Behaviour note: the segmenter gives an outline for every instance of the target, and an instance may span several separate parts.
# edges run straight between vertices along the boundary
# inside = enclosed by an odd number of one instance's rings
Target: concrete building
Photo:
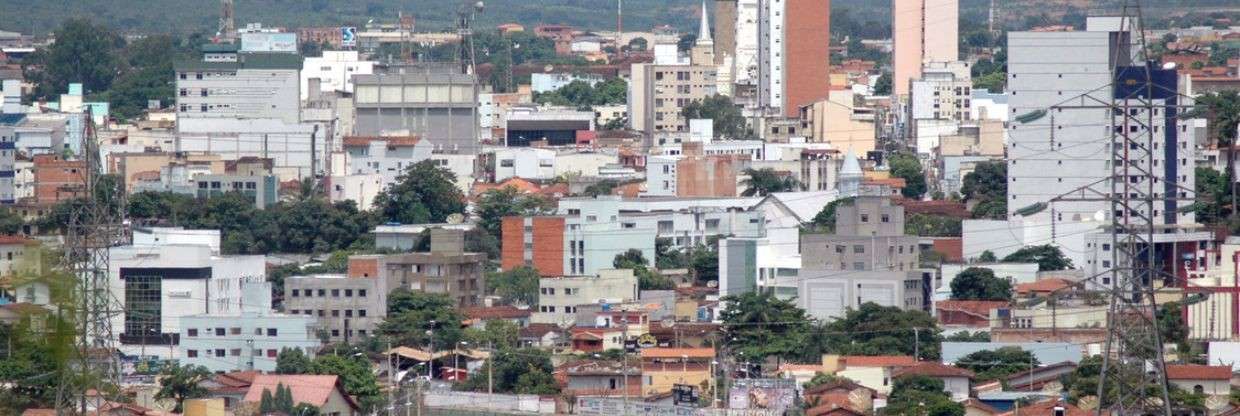
[[[48,154],[34,156],[34,198],[37,203],[53,203],[78,197],[84,188],[86,177],[86,163],[81,160],[65,160],[60,155]]]
[[[248,198],[259,208],[267,208],[279,202],[277,177],[272,175],[245,175],[235,174],[215,175],[198,175],[193,178],[190,185],[198,199],[204,199],[232,192],[240,193]]]
[[[605,80],[602,76],[595,74],[555,73],[534,73],[529,75],[531,76],[531,91],[535,93],[545,93],[555,91],[573,82],[578,81],[584,82],[592,86]]]
[[[353,134],[361,136],[402,135],[422,137],[431,142],[433,149],[473,154],[478,144],[478,89],[474,74],[460,74],[456,65],[434,64],[412,65],[396,65],[381,69],[377,68],[374,74],[354,76],[353,81],[355,85],[354,104],[356,111],[356,123]]]
[[[681,144],[681,154],[674,156],[652,156],[647,159],[646,195],[657,196],[675,196],[684,198],[707,197],[734,197],[738,195],[738,174],[750,157],[731,154],[705,154],[703,142],[686,142]]]
[[[486,295],[486,288],[484,276],[487,258],[485,253],[466,252],[464,248],[465,239],[463,230],[431,228],[430,251],[390,255],[350,257],[350,273],[356,277],[360,270],[368,270],[373,263],[375,274],[388,283],[389,289],[402,288],[427,293],[444,295],[456,301],[458,307],[479,306]],[[362,273],[364,278],[368,271]]]
[[[732,49],[734,52],[731,73],[735,84],[752,86],[756,85],[758,80],[759,28],[759,0],[736,0],[736,18],[730,21],[734,24],[733,34],[735,45]],[[721,18],[716,16],[717,21]]]
[[[552,179],[556,177],[556,152],[553,150],[537,148],[501,148],[494,151],[495,167],[495,175],[494,180],[498,182],[515,177],[526,179],[541,180]]]
[[[554,277],[546,277],[539,279],[539,297],[538,310],[531,317],[531,322],[568,326],[576,322],[578,313],[577,306],[605,303],[623,303],[636,301],[638,297],[638,280],[630,269],[600,269],[597,275]]]
[[[303,64],[301,55],[282,53],[238,52],[236,44],[210,44],[202,46],[202,56],[197,59],[176,62],[178,121],[194,118],[225,119],[247,118],[268,119],[277,119],[287,124],[300,123],[300,81],[299,74]]]
[[[910,128],[909,136],[916,138],[918,153],[932,154],[934,148],[939,146],[939,138],[945,131],[944,126],[948,126],[950,130],[958,129],[958,125],[971,116],[972,84],[968,62],[952,61],[950,62],[928,62],[922,67],[920,78],[910,80],[907,126]]]
[[[690,62],[695,65],[709,66],[713,66],[717,65],[716,59],[714,55],[715,49],[709,22],[709,14],[706,0],[702,0],[698,34],[694,44],[690,50]]]
[[[505,131],[504,142],[507,147],[529,146],[536,142],[545,142],[545,145],[554,146],[577,145],[595,130],[593,111],[580,111],[573,108],[530,106],[511,106],[508,111],[504,126]]]
[[[656,238],[667,239],[671,248],[685,250],[708,244],[711,239],[732,236],[760,236],[763,232],[763,212],[748,209],[761,200],[754,198],[738,198],[736,204],[720,203],[712,198],[645,198],[627,199],[611,196],[594,197],[562,198],[556,212],[561,215],[572,215],[576,213],[606,212],[618,205],[623,205],[614,221],[619,223],[621,228],[632,229],[654,229]],[[664,205],[642,204],[643,200],[659,199],[669,203]],[[635,200],[634,204],[625,204]]]
[[[959,0],[909,0],[893,2],[893,41],[894,45],[893,62],[894,69],[893,84],[893,94],[897,96],[908,94],[911,80],[920,78],[923,64],[930,62],[947,62],[959,60],[958,43],[958,16]]]
[[[681,109],[692,102],[702,100],[717,93],[715,81],[717,70],[714,66],[650,63],[632,64],[627,100],[630,129],[646,132],[646,136],[651,136],[656,132],[677,132],[688,131],[688,121],[681,116]]]
[[[348,341],[368,337],[386,317],[388,285],[384,280],[376,276],[366,277],[350,277],[343,274],[321,274],[286,277],[284,284],[284,309],[289,314],[315,317],[316,336],[329,342]]]
[[[304,59],[303,65],[300,75],[300,99],[305,101],[308,97],[308,92],[314,89],[311,84],[317,79],[317,90],[325,92],[339,92],[354,93],[353,75],[371,75],[376,62],[359,59],[359,51],[323,51],[321,57],[308,57]]]
[[[678,384],[686,384],[692,386],[710,385],[713,368],[712,362],[715,358],[715,348],[646,348],[641,350],[642,368],[642,394],[647,396],[671,392],[674,386]]]
[[[801,107],[828,97],[829,89],[829,62],[830,2],[821,0],[759,0],[757,10],[757,106],[767,114],[781,114],[787,117],[797,117]]]
[[[904,207],[892,204],[888,197],[861,195],[850,204],[842,204],[837,208],[835,234],[807,234],[801,237],[802,266],[798,279],[798,304],[812,316],[822,319],[830,319],[842,316],[846,308],[856,308],[867,302],[913,310],[922,310],[924,301],[923,284],[919,266],[918,237],[904,235]]]
[[[226,256],[219,255],[219,231],[191,232],[167,230],[150,233],[135,233],[134,244],[110,248],[110,288],[117,297],[124,312],[113,318],[112,326],[118,330],[120,348],[127,354],[136,354],[141,351],[167,358],[178,358],[171,348],[179,343],[182,317],[206,314],[238,314],[247,300],[243,295],[245,284],[266,281],[265,255]],[[145,348],[152,346],[169,346],[169,348]]]
[[[621,223],[618,204],[594,204],[580,209],[569,208],[564,215],[525,217],[505,217],[502,226],[502,256],[501,267],[505,270],[524,265],[534,267],[543,276],[570,276],[595,275],[602,269],[611,269],[615,256],[634,248],[641,251],[646,259],[654,259],[656,229],[650,228],[638,228],[636,223]]]
[[[863,155],[876,149],[877,138],[875,116],[875,109],[857,104],[857,94],[850,89],[831,90],[827,99],[821,99],[800,107],[800,120],[806,136],[810,141],[827,143],[837,150],[851,150],[855,153]]]
[[[738,15],[738,0],[714,0],[715,27],[713,44],[714,50],[715,65],[723,67],[728,58],[734,58],[736,51],[736,31]]]
[[[346,175],[378,175],[381,179],[380,190],[393,183],[412,165],[431,158],[432,150],[432,142],[416,136],[386,137],[364,136],[349,136],[344,139],[343,147],[345,155]]]
[[[225,372],[254,370],[270,372],[275,371],[278,354],[284,349],[300,349],[309,357],[314,357],[321,344],[314,330],[315,318],[309,316],[280,314],[271,312],[270,282],[245,282],[242,289],[242,295],[245,300],[238,313],[212,313],[180,317],[180,348],[183,353],[182,363],[204,367],[213,372]]]

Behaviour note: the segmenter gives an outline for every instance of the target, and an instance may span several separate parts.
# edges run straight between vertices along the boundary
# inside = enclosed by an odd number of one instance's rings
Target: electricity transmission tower
[[[112,320],[120,314],[119,304],[111,290],[109,279],[109,248],[121,244],[124,236],[121,211],[124,204],[124,195],[115,181],[106,179],[101,173],[98,144],[93,124],[88,119],[81,149],[85,167],[79,170],[81,182],[63,186],[61,190],[79,198],[72,206],[65,228],[64,253],[61,266],[75,278],[72,311],[73,322],[76,327],[76,353],[70,362],[66,363],[57,394],[57,411],[59,415],[85,414],[91,394],[101,399],[116,401],[119,393],[120,369]]]
[[[1109,298],[1107,333],[1097,391],[1097,414],[1128,415],[1172,414],[1162,337],[1159,326],[1155,296],[1160,287],[1172,288],[1182,284],[1161,258],[1166,254],[1158,249],[1158,244],[1175,243],[1166,236],[1175,234],[1173,219],[1180,214],[1181,202],[1195,198],[1194,190],[1181,187],[1178,179],[1158,173],[1177,160],[1167,159],[1168,147],[1178,147],[1176,143],[1166,141],[1168,131],[1176,129],[1175,121],[1188,112],[1192,100],[1179,95],[1174,86],[1175,71],[1160,68],[1151,60],[1143,29],[1140,1],[1127,0],[1122,9],[1120,29],[1112,40],[1116,46],[1112,60],[1116,64],[1109,86],[1102,88],[1111,95],[1105,100],[1086,94],[1049,108],[1050,113],[1072,110],[1104,111],[1109,119],[1110,139],[1109,177],[1055,198],[1051,202],[1102,202],[1107,209],[1111,268],[1090,278],[1101,293]],[[1057,127],[1052,118],[1051,139]],[[1131,65],[1120,65],[1129,58],[1133,58]]]

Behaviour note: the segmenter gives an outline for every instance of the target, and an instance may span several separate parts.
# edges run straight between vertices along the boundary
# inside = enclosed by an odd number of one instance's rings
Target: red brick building
[[[676,192],[678,197],[732,197],[737,196],[737,170],[741,162],[749,156],[737,155],[704,155],[701,142],[686,142],[681,145],[684,157],[676,162]]]
[[[564,276],[564,240],[565,218],[560,216],[541,216],[539,217],[507,217],[503,219],[501,227],[502,232],[501,247],[501,268],[507,270],[524,265],[536,268],[542,276]]]
[[[73,161],[65,160],[57,155],[35,155],[34,163],[35,201],[39,203],[53,203],[77,197],[84,185],[86,170],[85,161]]]
[[[787,0],[785,18],[785,66],[785,99],[784,112],[787,117],[799,117],[801,107],[828,98],[830,87],[829,73],[830,69],[830,16],[831,4],[830,0]]]

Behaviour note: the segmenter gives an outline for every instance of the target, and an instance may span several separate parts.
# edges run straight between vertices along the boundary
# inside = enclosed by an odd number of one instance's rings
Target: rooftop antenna
[[[472,24],[477,14],[481,13],[484,9],[484,2],[480,0],[470,4],[469,0],[464,0],[458,10],[457,26],[457,30],[459,41],[456,59],[460,67],[462,74],[470,74],[474,73],[475,65],[475,56],[473,38]]]
[[[236,32],[234,20],[234,0],[221,0],[221,14],[219,22],[217,37],[220,42],[234,42],[236,37]]]

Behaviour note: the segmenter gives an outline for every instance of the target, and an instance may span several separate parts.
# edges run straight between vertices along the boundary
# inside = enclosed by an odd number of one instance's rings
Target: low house
[[[264,391],[269,391],[274,394],[278,386],[282,385],[288,388],[291,392],[294,404],[306,403],[319,409],[321,415],[356,416],[361,414],[358,404],[345,391],[337,375],[292,375],[258,374],[254,378],[243,400],[246,402],[259,403]]]
[[[501,320],[509,321],[517,325],[519,328],[528,325],[532,314],[531,310],[527,308],[520,308],[508,305],[501,305],[487,307],[483,306],[473,307],[466,307],[459,309],[469,322],[470,326],[481,329],[485,329],[487,322]]]
[[[1000,414],[1001,411],[975,398],[970,398],[961,403],[965,410],[964,416],[994,416]]]
[[[237,371],[218,374],[198,384],[208,392],[208,398],[220,398],[224,400],[225,408],[230,410],[234,409],[242,403],[252,384],[255,377],[261,373],[255,371]]]
[[[971,382],[975,377],[974,373],[965,369],[933,362],[922,362],[914,366],[895,371],[894,378],[907,377],[917,375],[925,376],[941,380],[944,384],[944,391],[948,393],[954,401],[962,401],[968,399],[970,395]]]
[[[642,368],[642,394],[647,395],[670,392],[676,384],[686,384],[700,387],[710,382],[712,371],[712,362],[715,358],[715,350],[711,348],[648,348],[641,350]]]
[[[1076,282],[1061,278],[1049,278],[1037,280],[1033,282],[1017,284],[1015,290],[1017,297],[1022,298],[1029,298],[1044,297],[1048,296],[1054,292],[1061,290],[1076,284]]]
[[[611,349],[619,349],[624,347],[623,343],[624,329],[620,328],[604,327],[575,327],[571,329],[571,338],[572,348],[574,351],[587,353],[600,352]]]
[[[1087,411],[1073,405],[1061,399],[1052,399],[1020,406],[1018,409],[999,415],[1002,416],[1045,416],[1049,415],[1056,416],[1085,416],[1094,415],[1094,411]]]
[[[940,325],[945,328],[968,330],[988,330],[991,326],[991,310],[1002,308],[1009,306],[1006,301],[954,300],[943,300],[934,303],[935,313]]]
[[[624,366],[622,362],[594,360],[587,360],[565,364],[556,369],[557,378],[563,377],[564,381],[562,391],[577,397],[592,396],[621,396],[640,397],[642,384],[640,367],[634,365]]]
[[[847,378],[876,391],[883,396],[891,393],[893,373],[899,369],[915,365],[917,361],[911,356],[847,356],[825,355],[822,366],[824,372]]]
[[[532,323],[520,329],[518,333],[519,341],[523,346],[539,348],[551,348],[561,343],[561,340],[565,331],[558,326],[553,324],[546,324]]]
[[[1166,366],[1167,381],[1185,391],[1212,396],[1229,396],[1231,392],[1232,367],[1228,366],[1188,365],[1173,365],[1170,364]]]

